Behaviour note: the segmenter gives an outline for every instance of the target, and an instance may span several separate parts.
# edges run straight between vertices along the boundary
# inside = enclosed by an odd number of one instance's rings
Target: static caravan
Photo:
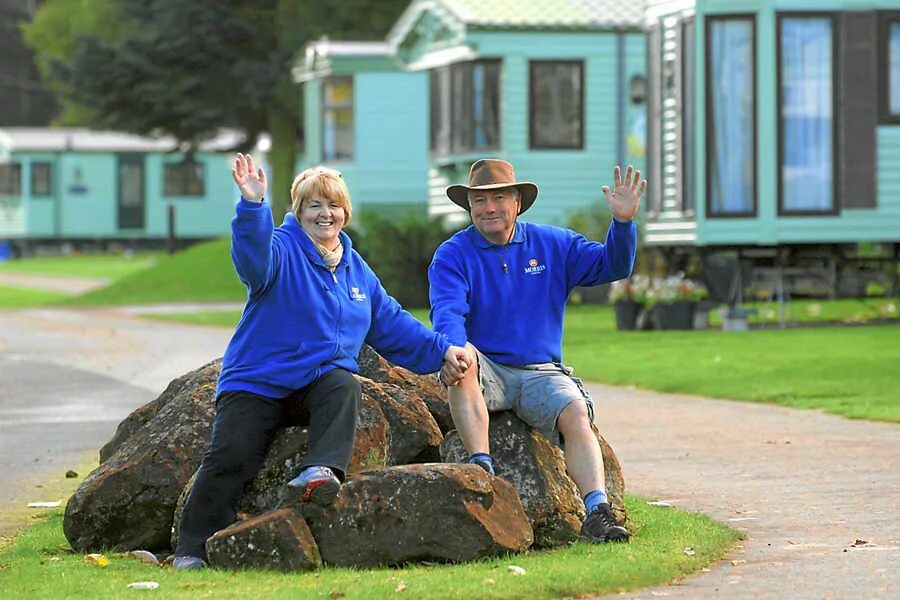
[[[571,214],[604,201],[599,187],[611,180],[612,165],[630,163],[643,168],[645,119],[644,105],[645,41],[642,28],[645,1],[576,0],[414,0],[400,17],[386,38],[396,56],[409,71],[427,74],[429,84],[428,109],[428,164],[429,214],[443,214],[452,220],[463,220],[466,216],[442,194],[447,184],[464,182],[472,160],[490,155],[512,161],[520,178],[537,182],[541,188],[541,198],[525,216],[530,220],[564,225]]]
[[[403,212],[425,216],[427,207],[428,133],[428,81],[426,73],[406,73],[397,63],[385,42],[337,42],[324,39],[308,45],[304,58],[293,69],[294,80],[301,84],[306,142],[305,151],[299,162],[299,170],[313,165],[324,165],[340,170],[350,189],[355,212],[374,211],[384,214]]]
[[[204,144],[187,161],[173,140],[147,138],[115,132],[48,128],[0,128],[0,239],[10,242],[20,251],[30,246],[122,242],[128,244],[157,245],[168,238],[170,206],[174,217],[174,235],[184,241],[228,235],[236,192],[230,174],[229,151],[244,139],[238,134],[227,132]]]
[[[652,180],[647,206],[646,242],[670,253],[712,256],[724,249],[743,258],[744,262],[779,269],[779,275],[814,273],[834,290],[845,272],[857,265],[896,261],[900,242],[900,12],[897,0],[651,0],[647,9],[649,110],[648,170]]]

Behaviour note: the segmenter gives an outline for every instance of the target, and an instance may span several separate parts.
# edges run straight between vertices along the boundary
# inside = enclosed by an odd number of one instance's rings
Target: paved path
[[[18,287],[55,292],[71,295],[78,295],[106,286],[110,280],[103,278],[79,277],[47,276],[0,272],[0,286]]]
[[[677,584],[634,593],[626,597],[722,598],[900,598],[900,426],[850,420],[808,411],[590,385],[598,404],[601,429],[621,460],[629,491],[665,500],[682,509],[701,511],[745,531],[748,537],[736,551],[709,571],[694,575]],[[38,310],[0,311],[0,460],[5,471],[5,494],[0,494],[0,513],[6,503],[34,500],[19,489],[25,478],[53,473],[107,442],[120,418],[159,393],[171,379],[221,355],[231,332],[224,329],[143,321],[121,310]],[[868,542],[854,547],[857,538]]]
[[[738,549],[708,572],[693,575],[678,584],[629,594],[630,598],[670,597],[675,598],[900,598],[900,425],[850,420],[814,412],[764,405],[640,391],[590,384],[592,395],[599,403],[599,426],[619,457],[629,491],[672,503],[677,508],[702,512],[745,532],[747,536]]]

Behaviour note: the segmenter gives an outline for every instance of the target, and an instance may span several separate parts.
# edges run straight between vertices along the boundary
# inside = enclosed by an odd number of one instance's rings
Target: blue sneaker
[[[468,463],[476,465],[480,467],[484,470],[489,474],[493,476],[495,475],[494,469],[492,463],[482,459],[475,457],[469,459]]]
[[[175,570],[195,570],[204,569],[208,567],[207,563],[205,561],[198,557],[186,555],[180,555],[173,558],[172,565]]]
[[[329,467],[321,466],[306,467],[297,477],[288,482],[288,486],[295,489],[299,493],[301,501],[310,502],[325,507],[330,505],[336,497],[340,489],[340,481]]]

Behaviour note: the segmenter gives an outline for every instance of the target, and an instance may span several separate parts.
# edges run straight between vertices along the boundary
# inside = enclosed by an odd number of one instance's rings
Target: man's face
[[[488,190],[472,190],[468,192],[468,198],[471,219],[474,225],[484,238],[495,244],[503,244],[507,243],[514,228],[519,206],[519,193],[517,188],[513,187]]]

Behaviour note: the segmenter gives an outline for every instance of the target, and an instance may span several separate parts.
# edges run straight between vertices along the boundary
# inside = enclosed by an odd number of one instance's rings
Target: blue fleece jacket
[[[435,330],[447,335],[452,344],[461,345],[469,341],[484,354],[499,363],[514,366],[546,362],[561,362],[564,309],[570,292],[577,286],[591,286],[627,277],[631,274],[635,257],[637,236],[635,224],[614,221],[609,228],[605,244],[588,240],[572,230],[518,221],[511,243],[498,246],[489,242],[472,226],[454,235],[437,249],[429,269],[431,319]]]
[[[282,398],[336,367],[358,372],[357,358],[364,341],[389,360],[418,373],[434,372],[439,369],[449,344],[445,336],[433,332],[403,309],[384,289],[372,270],[352,247],[349,237],[341,231],[340,238],[344,248],[343,256],[333,274],[325,265],[312,242],[291,213],[287,214],[282,225],[275,230],[269,205],[240,199],[236,207],[236,215],[232,222],[232,259],[238,275],[248,290],[248,298],[240,321],[225,353],[217,391],[247,391],[273,398]]]

